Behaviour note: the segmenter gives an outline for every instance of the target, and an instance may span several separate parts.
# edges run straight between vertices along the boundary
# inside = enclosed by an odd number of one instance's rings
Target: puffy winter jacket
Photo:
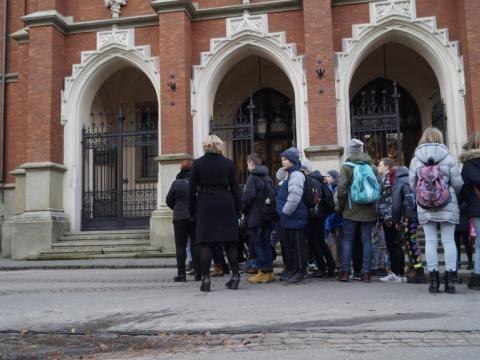
[[[474,186],[480,191],[480,149],[475,149],[462,152],[460,159],[464,164],[461,175],[464,181],[464,185],[462,189],[462,199],[469,204],[466,210],[468,217],[480,217],[480,198],[475,191]]]
[[[175,222],[189,219],[188,202],[189,181],[191,173],[190,169],[180,172],[176,177],[170,188],[166,198],[166,202],[167,206],[173,210],[173,222]]]
[[[395,175],[392,186],[392,221],[397,224],[401,222],[402,217],[412,220],[417,221],[417,215],[415,199],[409,183],[409,169],[404,166],[398,166],[395,171]]]
[[[455,224],[459,224],[459,211],[457,195],[461,190],[463,183],[458,167],[453,157],[449,154],[448,149],[444,144],[432,143],[426,143],[417,147],[415,151],[415,155],[410,164],[410,168],[409,179],[412,190],[416,193],[417,184],[421,167],[428,164],[429,159],[433,159],[434,163],[439,165],[443,177],[449,186],[450,194],[450,202],[444,207],[436,209],[427,209],[417,206],[418,218],[420,224],[424,224],[430,221],[441,222],[447,222]]]
[[[277,212],[280,218],[280,223],[283,228],[290,229],[303,229],[307,223],[308,215],[308,211],[307,207],[302,200],[305,177],[300,171],[300,166],[295,165],[286,172],[282,170],[277,173],[277,178],[282,180],[277,197],[276,204]]]

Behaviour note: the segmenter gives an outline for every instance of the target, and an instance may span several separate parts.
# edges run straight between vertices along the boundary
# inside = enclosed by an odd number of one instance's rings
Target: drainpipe
[[[5,133],[6,103],[6,78],[7,56],[7,44],[8,38],[7,34],[8,28],[7,24],[8,16],[8,0],[3,0],[3,38],[2,61],[2,68],[0,76],[2,83],[2,94],[0,108],[0,183],[4,183],[4,177],[5,151],[4,147],[5,143],[4,139]]]

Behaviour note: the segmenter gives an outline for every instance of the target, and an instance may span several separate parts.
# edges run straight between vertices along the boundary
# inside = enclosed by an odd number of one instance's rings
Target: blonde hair
[[[224,149],[224,144],[222,140],[216,135],[212,134],[207,137],[202,143],[203,149],[205,153],[211,153],[223,155]]]
[[[464,145],[464,149],[467,150],[469,150],[480,149],[480,131],[478,130],[477,130],[469,137],[468,142]]]
[[[419,146],[420,145],[428,143],[433,143],[444,144],[444,140],[442,132],[438,129],[434,127],[428,127],[424,132],[419,142]]]

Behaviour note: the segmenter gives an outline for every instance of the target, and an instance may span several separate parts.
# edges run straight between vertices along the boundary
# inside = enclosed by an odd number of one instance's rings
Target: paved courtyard
[[[373,351],[377,358],[399,359],[412,355],[447,358],[480,359],[480,293],[472,291],[462,284],[457,287],[458,295],[428,295],[426,285],[394,284],[352,282],[345,284],[330,280],[312,279],[301,285],[286,287],[279,282],[254,286],[247,283],[244,275],[239,291],[226,290],[223,285],[227,278],[215,278],[211,293],[201,293],[196,282],[172,283],[173,269],[87,269],[83,270],[29,270],[0,272],[0,358],[11,359],[63,358],[134,359],[226,359],[230,358],[251,359],[310,359],[315,358],[370,359]]]

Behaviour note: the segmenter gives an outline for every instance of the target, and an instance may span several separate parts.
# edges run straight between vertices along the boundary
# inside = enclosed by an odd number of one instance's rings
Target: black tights
[[[201,272],[202,276],[209,276],[211,263],[213,255],[212,247],[217,245],[213,244],[201,244],[200,250],[200,254]],[[229,264],[233,274],[238,274],[239,270],[238,259],[238,250],[237,243],[232,243],[224,246],[227,256]]]

